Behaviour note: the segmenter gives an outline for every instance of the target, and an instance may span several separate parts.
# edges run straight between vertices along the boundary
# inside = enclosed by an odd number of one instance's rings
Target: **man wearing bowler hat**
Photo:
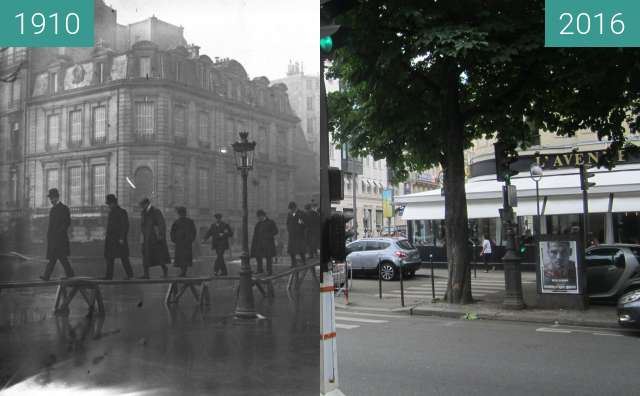
[[[71,221],[69,208],[60,202],[60,198],[59,191],[55,188],[48,190],[48,197],[52,206],[50,210],[47,234],[47,256],[48,262],[44,274],[39,277],[43,280],[48,281],[52,273],[56,262],[60,261],[67,277],[73,277],[74,273],[68,260],[70,253],[68,230]]]
[[[144,274],[138,278],[145,279],[149,279],[149,271],[150,267],[157,266],[161,266],[165,279],[168,275],[167,264],[171,262],[166,239],[166,226],[164,218],[160,210],[151,205],[149,198],[145,198],[140,201],[139,205],[142,210],[141,215],[142,250],[143,266]]]
[[[129,224],[127,211],[119,206],[116,196],[109,193],[106,197],[106,204],[110,209],[107,222],[105,241],[104,254],[106,265],[106,274],[105,279],[113,279],[114,262],[116,258],[119,258],[125,270],[127,280],[133,277],[133,274],[129,259],[129,250],[127,238],[129,228]]]
[[[227,270],[224,258],[224,252],[229,248],[229,244],[228,240],[233,236],[232,228],[226,223],[222,221],[222,216],[219,212],[214,215],[216,221],[211,226],[203,239],[204,243],[210,236],[212,239],[212,248],[216,253],[216,259],[214,265],[214,275],[227,276]]]

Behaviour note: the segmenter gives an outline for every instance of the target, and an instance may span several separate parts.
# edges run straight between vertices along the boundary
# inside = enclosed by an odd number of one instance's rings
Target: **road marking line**
[[[553,328],[537,328],[536,331],[537,332],[559,333],[568,334],[573,332],[570,330],[559,329]]]
[[[360,315],[361,316],[379,317],[388,318],[401,318],[406,316],[404,315],[390,315],[380,314],[368,313],[364,313],[349,311],[336,311],[336,314]]]
[[[365,323],[371,323],[378,324],[387,323],[390,321],[384,320],[369,319],[361,318],[355,318],[349,317],[337,316],[336,315],[335,320],[360,322]]]
[[[620,334],[606,333],[596,332],[591,333],[594,335],[609,336],[617,336],[621,337],[624,335]]]
[[[342,329],[349,330],[360,327],[360,325],[353,325],[336,323],[335,327],[338,329]]]
[[[392,310],[387,308],[371,307],[367,307],[361,306],[363,307],[358,307],[357,306],[358,310],[363,310],[381,312],[391,312]],[[336,304],[336,307],[343,309],[346,309],[346,306],[342,306],[341,304]]]

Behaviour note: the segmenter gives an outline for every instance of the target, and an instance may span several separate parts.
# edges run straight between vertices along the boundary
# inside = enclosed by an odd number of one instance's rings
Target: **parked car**
[[[614,301],[624,294],[636,289],[640,290],[640,245],[622,244],[608,244],[590,247],[586,250],[585,259],[587,278],[587,290],[590,299],[597,300],[610,300]]]
[[[377,275],[379,263],[381,278],[386,281],[390,281],[398,278],[399,270],[402,269],[403,276],[409,277],[413,277],[422,264],[418,250],[414,248],[408,240],[404,238],[380,237],[378,238],[365,238],[347,244],[347,262],[351,267],[354,276],[359,275]]]
[[[636,289],[623,295],[618,301],[617,310],[618,318],[618,322],[621,326],[628,327],[640,327],[640,289]]]

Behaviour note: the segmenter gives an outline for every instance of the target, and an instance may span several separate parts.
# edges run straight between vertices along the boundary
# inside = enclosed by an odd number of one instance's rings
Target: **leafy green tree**
[[[329,95],[329,127],[338,142],[349,142],[354,155],[371,154],[377,159],[384,158],[400,179],[410,171],[421,171],[440,164],[444,171],[446,240],[449,274],[447,300],[453,303],[466,303],[472,301],[469,273],[468,222],[465,191],[464,152],[474,139],[495,137],[506,144],[509,150],[528,146],[540,128],[564,135],[572,135],[579,129],[590,128],[609,141],[612,153],[624,146],[625,121],[634,132],[639,122],[639,58],[637,50],[607,49],[570,49],[544,48],[544,1],[492,0],[438,1],[410,0],[358,0],[349,2],[352,7],[337,17],[336,22],[343,26],[336,38],[337,50],[328,76],[340,79],[343,90]]]

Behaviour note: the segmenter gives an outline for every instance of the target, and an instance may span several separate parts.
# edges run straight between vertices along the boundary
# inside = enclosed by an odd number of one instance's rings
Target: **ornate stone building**
[[[201,230],[211,223],[214,212],[221,212],[232,225],[239,227],[241,214],[241,180],[235,165],[231,145],[238,137],[238,132],[247,130],[257,143],[254,168],[249,177],[250,214],[263,207],[276,221],[285,221],[287,203],[301,187],[294,184],[298,166],[295,162],[294,147],[299,120],[291,110],[285,84],[271,84],[266,77],[249,78],[241,64],[231,59],[213,59],[199,53],[199,47],[185,43],[183,29],[153,18],[126,26],[117,24],[115,11],[97,0],[96,5],[96,44],[94,48],[55,49],[41,48],[29,50],[28,89],[24,106],[25,136],[24,161],[25,167],[23,197],[32,213],[32,238],[37,242],[44,237],[42,231],[50,205],[46,198],[47,189],[55,187],[61,191],[61,199],[72,211],[72,242],[101,242],[104,230],[104,196],[108,193],[118,194],[121,205],[129,210],[133,225],[137,226],[137,202],[146,195],[164,212],[168,223],[175,217],[173,207],[185,205]],[[131,230],[132,240],[138,241],[135,227]]]

